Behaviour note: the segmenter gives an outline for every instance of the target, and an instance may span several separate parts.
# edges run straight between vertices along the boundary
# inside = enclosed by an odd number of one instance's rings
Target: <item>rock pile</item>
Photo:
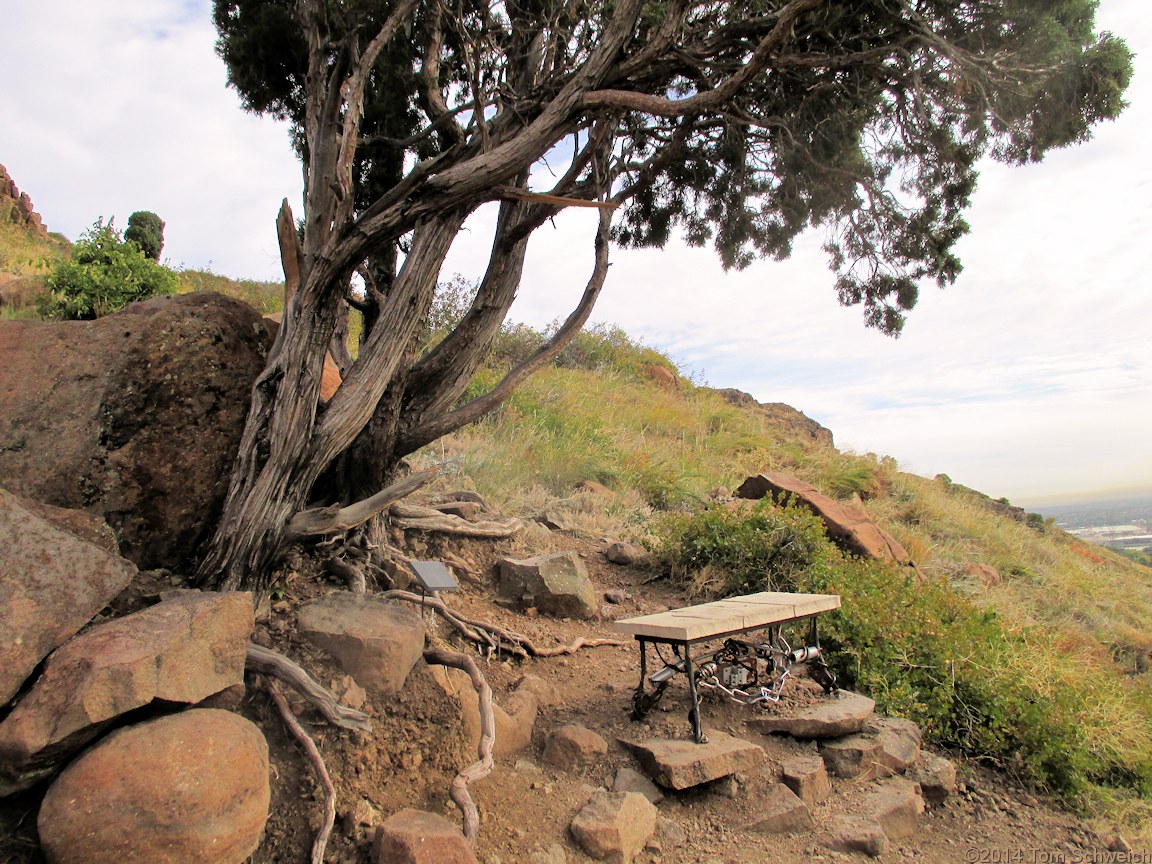
[[[47,237],[48,231],[39,213],[35,212],[32,201],[26,193],[20,191],[4,166],[0,164],[0,222],[9,222],[25,228],[36,237]]]

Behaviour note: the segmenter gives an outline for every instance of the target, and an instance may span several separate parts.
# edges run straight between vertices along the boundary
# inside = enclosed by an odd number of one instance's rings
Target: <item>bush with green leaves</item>
[[[124,241],[135,243],[139,247],[146,257],[158,262],[164,245],[163,234],[165,223],[158,215],[150,211],[136,211],[130,215],[127,228],[124,234]]]
[[[48,291],[38,300],[37,309],[46,318],[89,320],[119,311],[130,303],[159,295],[169,295],[176,292],[178,281],[176,274],[145,256],[137,245],[123,239],[111,220],[106,225],[101,218],[74,244],[71,256],[55,266],[48,278]]]
[[[748,512],[711,508],[697,514],[667,517],[656,534],[664,559],[688,579],[705,568],[721,571],[711,582],[724,595],[776,590],[840,594],[843,608],[820,618],[821,641],[841,686],[869,693],[883,712],[917,721],[932,742],[1006,768],[1025,780],[1070,797],[1085,791],[1091,783],[1127,788],[1146,796],[1152,789],[1152,741],[1139,718],[1148,715],[1147,698],[1129,686],[1118,673],[1085,674],[1077,658],[1054,647],[1055,634],[1039,629],[1009,628],[993,610],[981,609],[943,580],[923,579],[910,569],[883,562],[843,557],[825,538],[821,522],[802,508],[760,502]]]

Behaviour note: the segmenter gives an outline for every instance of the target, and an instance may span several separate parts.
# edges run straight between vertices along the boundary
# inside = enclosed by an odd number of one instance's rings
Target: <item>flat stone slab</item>
[[[835,738],[859,732],[872,717],[876,703],[868,697],[853,692],[840,690],[835,695],[826,698],[793,714],[769,715],[760,716],[746,721],[746,725],[764,734],[779,733],[788,734],[798,738]]]
[[[758,820],[748,826],[748,830],[760,833],[776,834],[801,832],[812,828],[813,822],[808,806],[786,785],[779,783],[774,786],[757,805]]]
[[[641,742],[633,742],[621,739],[621,743],[632,752],[645,772],[659,785],[678,790],[689,788],[739,772],[745,772],[759,765],[765,758],[765,752],[759,745],[719,732],[709,731],[707,743],[699,744],[689,740],[651,739]]]

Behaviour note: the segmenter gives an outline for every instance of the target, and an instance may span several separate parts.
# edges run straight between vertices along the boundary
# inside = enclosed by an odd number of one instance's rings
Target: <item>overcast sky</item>
[[[1085,146],[1053,154],[1040,166],[985,169],[969,218],[973,232],[959,246],[966,271],[946,292],[927,286],[898,341],[864,328],[859,310],[838,307],[817,235],[803,237],[788,263],[760,262],[742,273],[723,273],[712,252],[672,246],[660,252],[618,252],[594,316],[668,353],[703,384],[747,390],[762,402],[785,401],[832,429],[840,448],[894,456],[905,470],[929,476],[943,471],[959,482],[1023,505],[1097,491],[1152,489],[1152,157],[1152,12],[1144,0],[1102,0],[1097,23],[1123,36],[1138,56],[1128,111]],[[214,50],[208,0],[3,0],[0,103],[0,159],[52,229],[74,239],[98,217],[114,217],[122,228],[132,210],[154,210],[167,222],[165,256],[173,267],[207,268],[234,277],[280,279],[273,220],[282,198],[289,197],[299,215],[301,177],[283,126],[242,112]],[[538,326],[566,314],[582,288],[591,262],[589,215],[571,211],[537,234],[514,318]],[[476,274],[486,252],[491,215],[480,213],[454,248],[446,273]]]

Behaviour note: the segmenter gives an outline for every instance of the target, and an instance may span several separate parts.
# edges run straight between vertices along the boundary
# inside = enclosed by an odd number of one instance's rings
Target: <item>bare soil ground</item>
[[[638,650],[633,644],[582,650],[571,656],[533,660],[494,656],[481,663],[499,705],[526,672],[542,677],[556,688],[560,702],[540,712],[529,751],[497,760],[494,772],[472,788],[483,818],[476,853],[483,864],[589,862],[567,833],[572,818],[600,785],[610,787],[617,768],[636,764],[619,742],[619,738],[690,737],[686,688],[678,681],[643,723],[630,721],[627,708],[638,677]],[[296,700],[293,705],[321,749],[338,791],[337,822],[325,859],[333,864],[368,862],[374,823],[407,806],[460,818],[446,791],[456,771],[475,760],[464,741],[459,704],[437,685],[429,669],[419,662],[401,695],[361,706],[373,718],[373,733],[350,733],[327,726],[313,709]],[[542,646],[569,644],[578,636],[612,638],[611,620],[687,605],[687,597],[651,572],[609,564],[605,541],[533,530],[522,540],[501,543],[452,541],[450,549],[471,564],[476,577],[446,601],[467,615],[525,633]],[[834,815],[858,813],[870,783],[833,779],[834,795],[814,811],[815,829],[795,835],[763,835],[746,830],[757,818],[758,802],[778,779],[780,764],[791,755],[816,752],[815,743],[761,735],[743,726],[756,709],[728,702],[708,701],[703,708],[706,725],[764,746],[768,759],[728,780],[668,795],[659,805],[660,814],[683,828],[683,839],[640,854],[643,864],[733,864],[744,862],[866,859],[829,851],[819,842],[824,827]],[[895,845],[877,861],[988,862],[1152,861],[1152,852],[1133,850],[1135,858],[1105,857],[1124,846],[1106,827],[1094,826],[983,767],[960,763],[961,793],[924,814],[917,835]],[[272,815],[252,864],[305,864],[321,817],[322,794],[313,773],[258,679],[250,676],[246,695],[234,707],[262,727],[270,743],[273,768]],[[604,604],[599,620],[585,622],[526,615],[496,603],[492,576],[493,562],[503,555],[520,556],[569,548],[580,552],[599,591],[622,588],[629,597],[623,604]],[[296,637],[295,618],[300,605],[339,587],[317,571],[308,560],[300,572],[286,574],[257,628],[256,640],[291,655],[336,694],[356,697],[350,681],[325,655]],[[548,732],[567,723],[579,723],[600,733],[612,745],[605,760],[581,772],[561,772],[539,761]],[[35,846],[35,795],[0,806],[0,864],[41,862]],[[467,651],[431,610],[424,610],[431,641]],[[444,540],[418,544],[414,554],[434,558]],[[787,690],[783,701],[814,698],[799,684]]]

